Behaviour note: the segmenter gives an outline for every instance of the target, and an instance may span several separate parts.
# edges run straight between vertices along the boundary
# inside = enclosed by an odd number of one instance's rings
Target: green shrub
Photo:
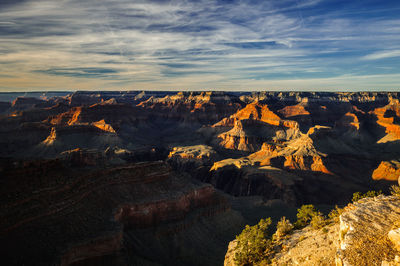
[[[360,192],[355,192],[353,195],[352,202],[354,203],[360,200],[361,199],[369,197],[375,197],[382,194],[382,193],[381,189],[380,191],[369,191],[363,194]]]
[[[314,216],[318,214],[318,212],[312,204],[308,204],[310,205],[302,205],[300,209],[297,210],[297,220],[295,223],[295,227],[298,228],[302,228],[309,224],[311,220]]]
[[[237,243],[234,260],[237,265],[252,265],[264,261],[268,262],[272,251],[272,240],[268,239],[268,228],[271,224],[271,217],[266,219],[261,219],[259,223],[253,226],[246,225],[245,229],[236,237]]]
[[[340,208],[336,205],[334,209],[332,209],[328,215],[329,218],[331,222],[338,222],[339,220],[340,215],[343,213],[344,209],[342,208]]]
[[[327,224],[327,222],[325,218],[322,213],[318,211],[315,215],[312,216],[310,223],[311,227],[315,229],[319,229],[323,227]]]
[[[395,196],[400,198],[400,186],[396,185],[392,185],[390,189],[390,192],[392,196]]]
[[[288,219],[285,219],[287,218],[283,216],[277,224],[276,231],[274,235],[274,238],[278,240],[282,238],[284,236],[288,234],[292,231],[294,227]]]

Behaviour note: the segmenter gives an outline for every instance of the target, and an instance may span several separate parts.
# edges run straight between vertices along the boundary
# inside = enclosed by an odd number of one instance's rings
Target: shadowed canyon
[[[400,177],[400,92],[179,92],[153,91],[79,92],[0,93],[0,230],[1,256],[6,265],[223,265],[229,242],[248,224],[254,224],[264,217],[294,217],[298,206],[309,204],[329,208],[349,202],[354,192],[376,190],[387,191]]]

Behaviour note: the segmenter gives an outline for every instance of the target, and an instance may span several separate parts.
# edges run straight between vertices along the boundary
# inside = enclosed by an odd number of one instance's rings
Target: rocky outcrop
[[[56,128],[54,127],[53,126],[49,135],[43,142],[44,145],[53,145],[55,142],[57,138]]]
[[[186,146],[174,147],[170,153],[169,152],[168,158],[175,158],[179,160],[214,160],[217,155],[218,154],[214,151],[212,147],[204,145],[196,145],[192,146]]]
[[[242,103],[235,94],[228,94],[221,92],[180,92],[174,95],[170,95],[160,98],[152,97],[145,101],[141,102],[138,106],[146,109],[151,110],[156,119],[162,119],[171,122],[179,122],[183,126],[191,126],[194,124],[203,124],[201,125],[213,124],[223,118],[232,114],[242,107]]]
[[[324,164],[322,158],[317,156],[312,157],[308,156],[305,157],[303,156],[290,155],[285,157],[284,167],[289,169],[298,170],[305,170],[310,171],[319,172],[327,174],[333,174],[327,168]]]
[[[155,201],[144,204],[128,204],[121,206],[115,215],[115,219],[120,222],[123,223],[126,228],[150,227],[155,226],[161,223],[165,223],[177,220],[183,220],[187,214],[196,209],[206,207],[210,205],[217,205],[221,204],[221,211],[224,211],[224,208],[229,208],[226,202],[218,202],[218,200],[223,200],[215,197],[215,191],[211,185],[206,185],[203,187],[199,187],[188,193],[182,194],[176,198],[174,197],[165,200]]]
[[[47,102],[41,99],[30,97],[18,97],[12,102],[11,106],[11,110],[14,111],[20,111],[28,109],[32,109],[39,105],[46,103]]]
[[[254,102],[256,103],[251,103],[247,105],[232,116],[235,120],[238,120],[249,119],[261,121],[272,125],[278,126],[280,123],[281,118],[273,112],[268,108],[268,105],[262,104],[258,103],[260,102]]]
[[[289,118],[297,116],[307,116],[311,114],[306,110],[304,105],[300,104],[297,105],[289,106],[287,106],[279,110],[278,112],[284,116],[285,118]]]
[[[329,223],[320,229],[315,229],[310,226],[294,231],[285,237],[274,242],[273,253],[271,260],[271,265],[336,265],[340,266],[363,265],[383,265],[387,266],[398,265],[400,256],[400,235],[399,231],[400,209],[400,199],[396,196],[381,196],[371,198],[364,198],[353,204],[346,206],[338,221]],[[225,259],[224,265],[235,265],[234,260],[237,242],[234,240],[229,243]]]
[[[283,265],[304,265],[308,266],[321,265],[335,265],[335,257],[338,244],[338,238],[339,224],[330,224],[321,229],[315,230],[309,226],[301,230],[296,230],[284,237],[274,243],[274,253],[271,259],[270,265],[278,266]],[[234,259],[236,252],[237,241],[234,240],[229,243],[224,263],[225,266],[236,266]]]
[[[240,110],[228,119],[224,119],[212,127],[226,127],[233,126],[232,130],[219,134],[218,137],[222,141],[218,144],[227,149],[230,149],[255,152],[260,149],[263,142],[268,141],[286,141],[295,138],[299,135],[299,127],[296,121],[282,120],[269,109],[267,105],[263,105],[257,102],[257,103],[248,104],[246,107]]]
[[[392,261],[399,253],[395,250],[395,246],[389,241],[388,234],[400,219],[400,202],[399,198],[392,196],[377,196],[379,197],[362,199],[353,205],[349,205],[344,213],[340,217],[340,246],[337,257],[337,265],[381,265],[383,261]]]
[[[46,139],[31,149],[26,152],[34,157],[39,157],[39,156],[47,158],[54,157],[63,152],[77,148],[104,151],[109,147],[121,146],[122,142],[113,129],[108,131],[93,125],[78,124],[80,125],[75,125],[56,127],[52,127],[51,131]],[[99,125],[107,127],[103,122]]]
[[[378,168],[375,169],[372,174],[372,178],[375,180],[385,179],[386,180],[395,181],[399,179],[400,175],[400,162],[396,160],[391,160],[393,161],[383,161],[379,164]]]
[[[280,127],[271,125],[267,123],[261,121],[249,119],[239,120],[235,121],[234,128],[217,136],[221,140],[219,145],[227,149],[247,151],[254,152],[260,149],[263,143],[267,141],[277,140],[277,141],[282,139],[291,138],[297,135],[298,131],[294,130],[286,131],[284,127]]]
[[[168,156],[168,161],[174,168],[182,171],[186,171],[191,172],[196,169],[200,167],[205,167],[210,166],[220,157],[217,153],[211,146],[203,145],[195,145],[193,146],[184,146],[174,147]]]
[[[394,229],[389,231],[388,236],[389,239],[393,244],[396,250],[400,252],[400,228],[396,228]]]
[[[380,143],[384,143],[393,141],[400,140],[400,108],[399,99],[390,99],[389,104],[381,108],[377,108],[372,112],[377,118],[377,124],[385,128],[386,135],[377,142]]]
[[[64,151],[65,152],[61,152],[58,158],[64,161],[69,165],[73,167],[83,167],[88,166],[95,167],[93,166],[100,167],[105,165],[108,161],[105,154],[104,153],[97,150],[90,150],[78,148],[76,148],[76,149]],[[121,163],[123,162],[125,161],[121,161]]]
[[[359,130],[360,128],[360,123],[358,118],[356,114],[349,112],[342,117],[342,118],[336,122],[335,127],[337,128],[341,128],[353,130]]]
[[[104,119],[101,120],[96,122],[91,123],[93,124],[92,125],[104,131],[112,133],[116,133],[116,132],[112,127],[112,126],[106,123]]]

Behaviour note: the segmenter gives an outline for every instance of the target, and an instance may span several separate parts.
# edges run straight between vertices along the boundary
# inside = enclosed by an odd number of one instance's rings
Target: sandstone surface
[[[400,176],[400,162],[397,160],[394,160],[390,161],[383,161],[379,164],[378,168],[375,169],[371,177],[375,180],[384,179],[394,181],[398,180]]]

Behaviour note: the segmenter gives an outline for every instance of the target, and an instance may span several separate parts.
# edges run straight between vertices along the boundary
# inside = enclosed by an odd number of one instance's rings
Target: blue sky
[[[311,0],[217,1],[204,0],[194,1],[168,1],[88,0],[84,1],[72,0],[49,1],[41,0],[1,0],[0,5],[0,91],[43,90],[108,90],[138,89],[193,90],[213,89],[230,90],[326,90],[335,91],[358,90],[400,90],[400,1],[356,1]]]

